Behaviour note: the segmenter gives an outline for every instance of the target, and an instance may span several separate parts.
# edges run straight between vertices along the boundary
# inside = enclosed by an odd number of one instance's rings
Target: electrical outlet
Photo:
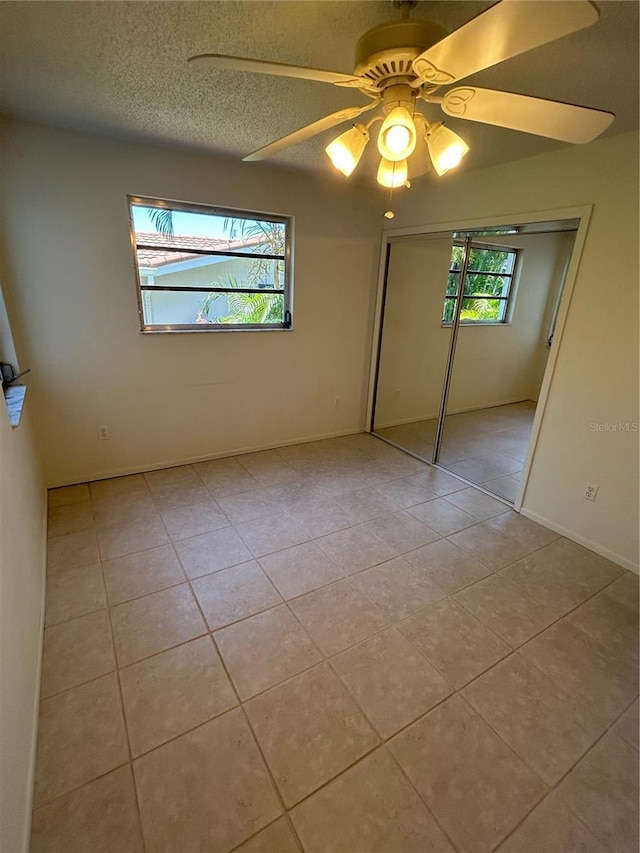
[[[104,425],[100,425],[97,427],[98,437],[101,440],[109,440],[109,433],[108,426]]]
[[[584,498],[592,502],[595,501],[598,492],[599,486],[592,484],[586,484],[584,490],[583,494]]]

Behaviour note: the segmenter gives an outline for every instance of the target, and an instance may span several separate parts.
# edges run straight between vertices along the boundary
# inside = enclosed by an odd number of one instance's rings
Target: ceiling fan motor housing
[[[403,20],[376,26],[365,33],[358,41],[356,47],[354,74],[365,77],[380,88],[384,88],[385,81],[399,77],[414,78],[415,74],[412,69],[412,61],[424,51],[444,38],[449,33],[441,27],[431,22],[410,20]]]

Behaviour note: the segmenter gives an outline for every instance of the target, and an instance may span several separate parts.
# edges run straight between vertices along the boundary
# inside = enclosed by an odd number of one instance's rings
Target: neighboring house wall
[[[293,172],[165,148],[126,143],[11,120],[5,129],[3,205],[7,251],[15,282],[17,307],[25,327],[24,350],[34,370],[31,391],[47,482],[58,484],[360,429],[363,419],[375,271],[384,197],[338,177],[313,178]],[[147,197],[174,198],[226,207],[289,214],[295,217],[294,330],[163,335],[140,335],[128,221],[127,193]],[[98,441],[96,425],[109,425],[111,439]]]
[[[594,207],[569,309],[522,511],[638,571],[638,432],[596,428],[598,424],[638,423],[638,133],[628,133],[484,170],[448,176],[430,187],[429,193],[410,192],[399,196],[394,226],[481,221],[504,215],[517,219],[519,212],[549,211],[591,203]],[[586,482],[601,486],[594,504],[581,497]]]

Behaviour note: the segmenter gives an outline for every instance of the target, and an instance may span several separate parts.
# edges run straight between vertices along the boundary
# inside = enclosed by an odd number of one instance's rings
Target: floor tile
[[[496,853],[561,853],[607,853],[607,851],[587,827],[576,817],[570,811],[557,795],[551,794],[544,799],[498,849]]]
[[[348,574],[359,571],[390,559],[398,553],[378,536],[365,524],[334,533],[317,540],[317,543],[328,556]]]
[[[335,501],[355,519],[355,523],[365,522],[379,517],[389,512],[395,511],[398,507],[391,499],[370,488],[349,492],[335,497]]]
[[[603,590],[604,594],[618,602],[626,605],[638,611],[639,609],[639,588],[640,578],[634,573],[627,571]]]
[[[282,605],[217,631],[215,635],[215,640],[240,697],[244,700],[265,690],[317,663],[321,657],[308,635],[286,606]]]
[[[101,556],[103,560],[108,560],[168,543],[169,539],[164,526],[159,516],[153,515],[138,518],[127,522],[115,523],[98,529],[98,538]]]
[[[323,497],[298,510],[292,510],[291,519],[298,524],[309,538],[314,539],[352,526],[357,523],[357,519],[339,505],[335,499]]]
[[[290,599],[323,586],[344,577],[343,571],[313,542],[307,542],[261,558],[260,564],[280,593],[286,599]]]
[[[412,516],[432,529],[441,536],[447,536],[478,523],[478,519],[448,502],[445,498],[437,498],[411,507],[409,511]]]
[[[343,580],[290,601],[290,607],[325,655],[332,655],[378,632],[388,625],[389,620],[377,606],[363,593],[347,580]]]
[[[639,730],[640,726],[639,719],[639,701],[636,699],[632,706],[620,717],[613,727],[613,731],[621,738],[631,745],[637,750],[639,749]]]
[[[305,542],[310,538],[300,525],[287,515],[276,514],[236,525],[236,529],[248,547],[254,557],[260,557]]]
[[[561,606],[566,612],[580,604],[621,574],[623,570],[612,563],[569,540],[560,538],[504,570],[505,576],[517,581],[525,587],[531,596],[546,604]]]
[[[89,485],[85,483],[81,484],[61,487],[49,490],[47,494],[48,500],[48,505],[50,508],[70,505],[76,503],[82,502],[90,498]]]
[[[196,472],[216,499],[220,497],[237,494],[257,488],[260,484],[233,458],[224,458],[195,464],[194,468]]]
[[[332,497],[352,491],[356,491],[364,488],[366,484],[356,476],[346,473],[341,474],[331,473],[319,474],[312,477],[314,484],[327,496]]]
[[[275,450],[239,455],[238,461],[258,483],[264,486],[274,484],[291,482],[297,480],[300,476],[297,471],[281,459]]]
[[[133,764],[147,853],[185,853],[189,851],[229,851],[278,817],[282,810],[263,761],[244,718],[240,710],[233,710],[137,759]]]
[[[102,570],[100,564],[96,564],[72,569],[58,570],[47,577],[46,592],[45,625],[52,625],[106,607],[106,596]]]
[[[426,570],[431,576],[438,587],[448,594],[453,593],[489,575],[491,571],[488,567],[476,560],[468,553],[447,540],[439,540],[403,555],[403,559],[418,568]]]
[[[183,507],[175,508],[162,513],[162,518],[172,541],[186,539],[200,534],[214,531],[229,526],[229,520],[222,512],[216,501],[210,500]]]
[[[255,489],[239,494],[220,498],[218,502],[222,510],[233,524],[251,521],[269,515],[273,515],[279,508],[279,501],[265,489]]]
[[[281,818],[267,827],[236,849],[233,853],[300,853],[300,848],[286,818]]]
[[[210,494],[191,466],[179,466],[177,467],[148,472],[144,475],[155,505],[159,511],[165,511],[175,508],[205,501],[210,499]]]
[[[440,538],[440,535],[426,525],[416,519],[407,512],[403,511],[391,514],[387,514],[364,525],[364,530],[368,529],[385,542],[393,549],[395,555],[416,549]]]
[[[40,704],[40,712],[34,798],[34,808],[42,805],[128,761],[126,738],[118,688],[115,673],[43,700]]]
[[[96,526],[105,527],[122,523],[127,524],[133,520],[151,516],[157,517],[157,507],[149,493],[144,490],[122,495],[112,495],[94,499],[92,503],[95,518]]]
[[[51,576],[61,572],[65,573],[74,569],[92,565],[100,561],[96,536],[92,530],[86,530],[55,537],[49,539],[47,545],[47,572]]]
[[[332,658],[331,663],[381,736],[386,739],[425,713],[451,693],[451,688],[443,678],[409,642],[396,629],[390,629]]]
[[[514,648],[522,644],[558,619],[562,614],[561,609],[542,604],[531,597],[525,588],[503,576],[494,574],[470,586],[455,594],[455,600],[476,616],[484,624]]]
[[[379,749],[362,760],[308,799],[293,809],[292,814],[294,825],[307,853],[406,853],[453,853],[453,849],[430,813],[385,749]]]
[[[391,500],[398,508],[405,509],[417,505],[429,500],[436,496],[433,491],[424,487],[411,479],[410,477],[406,477],[384,482],[375,487],[375,492],[379,493],[382,497]]]
[[[515,503],[517,497],[520,489],[520,474],[516,475],[510,475],[485,481],[480,484],[489,491],[505,499],[511,503]]]
[[[610,732],[591,750],[563,781],[557,790],[570,808],[609,850],[619,853],[636,853],[638,848],[638,754],[633,748]]]
[[[440,599],[445,595],[435,583],[428,573],[413,566],[402,557],[398,557],[352,576],[351,581],[353,587],[370,598],[389,619],[396,621],[407,617],[431,603]]]
[[[639,620],[638,611],[614,599],[603,592],[596,595],[567,616],[567,621],[600,643],[612,653],[627,659],[636,666],[638,665],[638,650]]]
[[[559,538],[558,534],[522,515],[513,511],[497,516],[489,521],[488,525],[503,535],[517,542],[531,551],[536,550]]]
[[[206,628],[187,583],[118,605],[112,609],[111,614],[114,642],[119,666],[121,667],[206,633]]]
[[[553,625],[521,648],[522,654],[564,690],[606,725],[610,725],[630,704],[638,694],[638,679],[637,668],[611,654],[600,644],[564,620]]]
[[[448,501],[481,521],[489,519],[506,512],[508,508],[504,503],[493,498],[485,494],[474,488],[465,488],[461,490],[454,492],[447,496]]]
[[[45,629],[42,668],[41,699],[90,680],[115,670],[115,660],[109,620],[106,610],[101,610]]]
[[[217,652],[209,637],[202,637],[127,667],[119,673],[127,726],[133,757],[138,756],[228,710],[237,704],[235,695]]]
[[[282,603],[282,599],[258,564],[252,561],[194,580],[192,584],[194,592],[211,630],[217,629]]]
[[[165,545],[117,558],[103,563],[104,577],[109,603],[113,605],[185,582],[185,576],[172,546]]]
[[[49,538],[90,529],[94,524],[92,504],[89,500],[66,505],[49,507],[47,534]]]
[[[603,733],[604,727],[550,679],[519,654],[513,654],[466,687],[462,695],[505,742],[550,786],[556,784]]]
[[[522,558],[529,551],[525,547],[499,533],[486,523],[482,523],[464,530],[449,537],[450,541],[469,552],[472,556],[484,563],[493,570],[499,570]]]
[[[430,466],[425,466],[423,471],[417,474],[412,475],[411,480],[415,483],[429,490],[436,496],[440,497],[467,489],[468,487],[466,483],[437,468]]]
[[[377,744],[378,739],[344,686],[327,664],[319,664],[248,702],[245,706],[250,722],[287,807],[294,805],[354,762]]]
[[[392,752],[439,822],[458,846],[470,853],[488,853],[520,822],[547,790],[540,780],[460,697],[454,696],[394,738],[390,743]]]
[[[33,812],[30,853],[116,853],[143,853],[143,848],[131,769],[127,766],[117,769]]]
[[[212,495],[199,478],[192,484],[179,487],[168,488],[161,491],[152,491],[152,499],[158,511],[163,512],[173,509],[207,501],[212,499]]]
[[[148,492],[148,487],[142,474],[133,474],[91,482],[89,486],[92,500],[99,499],[104,497],[119,496],[141,491]]]
[[[177,542],[176,549],[184,570],[189,578],[195,578],[252,560],[252,555],[236,531],[230,528],[225,528],[220,530]]]
[[[400,624],[399,629],[419,651],[423,653],[448,682],[458,688],[488,669],[511,651],[510,647],[484,626],[472,615],[451,600],[443,600],[429,606]]]

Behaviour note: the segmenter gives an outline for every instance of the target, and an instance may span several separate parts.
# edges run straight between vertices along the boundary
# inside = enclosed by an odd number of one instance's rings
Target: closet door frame
[[[562,337],[592,213],[593,205],[585,205],[577,207],[564,208],[506,215],[487,215],[480,218],[441,223],[433,223],[382,230],[370,362],[365,432],[374,433],[375,406],[381,347],[385,296],[390,253],[392,244],[442,232],[461,232],[578,218],[579,222],[570,262],[568,266],[554,332],[554,344],[550,350],[540,391],[518,493],[513,508],[519,512],[525,499],[528,480],[544,416],[547,401],[561,346]],[[438,426],[439,431],[442,415],[441,411]]]

